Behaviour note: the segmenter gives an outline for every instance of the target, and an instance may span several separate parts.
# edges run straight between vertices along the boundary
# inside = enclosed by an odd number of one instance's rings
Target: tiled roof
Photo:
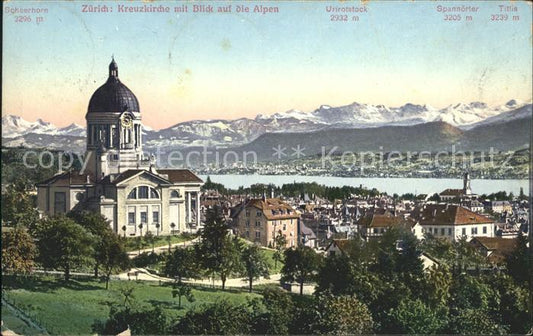
[[[306,235],[309,236],[310,239],[316,239],[316,236],[312,229],[311,229],[301,222],[300,223],[300,231],[302,235]]]
[[[190,182],[203,183],[203,180],[201,179],[191,171],[187,169],[159,169],[156,171],[160,174],[163,174],[168,175],[168,180],[174,183],[185,182]]]
[[[459,196],[464,194],[464,193],[463,189],[447,189],[445,190],[438,195],[449,196]]]
[[[95,181],[91,178],[90,179],[91,182],[87,183],[87,176],[90,174],[81,174],[77,171],[70,171],[58,174],[48,179],[37,184],[38,185],[54,184],[60,182],[65,183],[69,185],[74,185],[91,184]]]
[[[478,224],[493,223],[493,220],[485,216],[478,214],[458,205],[436,204],[434,205],[426,205],[417,215],[421,225],[463,225]]]
[[[346,253],[349,248],[350,243],[351,245],[351,240],[347,239],[333,239],[326,249],[327,251],[334,243],[335,247],[336,245],[342,253]]]
[[[470,242],[473,243],[476,241],[490,251],[497,250],[501,252],[505,252],[510,253],[514,251],[517,247],[517,243],[516,239],[505,238],[499,237],[476,237]]]
[[[388,212],[384,214],[372,214],[365,216],[361,217],[356,223],[361,226],[369,228],[380,227],[386,227],[384,228],[402,225],[406,225],[411,224],[402,217],[398,216],[394,216]]]
[[[281,200],[277,198],[270,198],[266,199],[252,199],[246,204],[246,208],[253,207],[258,209],[262,211],[266,218],[270,220],[282,219],[293,218],[299,218],[300,216],[292,207]]]
[[[475,237],[469,242],[475,246],[479,247],[483,246],[487,251],[493,251],[489,256],[489,261],[498,263],[504,261],[507,256],[511,254],[516,250],[517,246],[517,240],[508,238],[496,237]]]

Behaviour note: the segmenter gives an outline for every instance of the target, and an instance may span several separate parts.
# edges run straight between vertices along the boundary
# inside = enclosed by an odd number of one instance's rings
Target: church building
[[[37,184],[39,210],[46,215],[55,215],[74,210],[88,210],[101,213],[109,220],[111,228],[118,234],[126,236],[141,236],[150,231],[155,235],[167,235],[182,232],[196,232],[200,227],[200,191],[203,181],[188,169],[156,169],[154,157],[147,156],[142,149],[142,127],[139,103],[135,95],[119,80],[117,63],[113,59],[109,66],[109,76],[106,82],[94,92],[90,100],[86,116],[87,124],[87,149],[85,157],[86,165],[79,171],[69,171],[58,174],[47,180]]]

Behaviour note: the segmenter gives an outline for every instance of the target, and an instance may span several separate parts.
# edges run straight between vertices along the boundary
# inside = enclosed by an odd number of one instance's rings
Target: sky
[[[409,103],[426,104],[439,108],[460,102],[483,101],[490,105],[500,105],[511,99],[530,101],[532,89],[532,7],[527,1],[472,1],[468,2],[418,1],[267,2],[252,1],[182,2],[15,1],[4,2],[3,33],[2,115],[13,114],[30,121],[41,118],[58,126],[66,126],[73,122],[84,125],[89,100],[94,91],[106,81],[112,54],[117,62],[121,81],[132,90],[139,100],[143,123],[157,129],[194,119],[234,119],[291,110],[312,111],[322,105],[341,106],[355,102],[399,106]],[[119,6],[145,6],[169,6],[170,13],[139,13],[119,12]],[[330,6],[336,8],[366,8],[364,13],[347,13],[348,21],[331,21],[333,13],[327,11]],[[230,13],[193,13],[193,5],[211,5],[216,12],[218,7],[232,6]],[[461,6],[479,7],[478,12],[442,13],[437,6],[446,8]],[[94,13],[82,12],[85,4],[113,7],[113,13]],[[254,5],[277,6],[279,13],[253,13]],[[12,13],[33,8],[47,9],[46,13]],[[445,21],[445,14],[461,15],[461,21]],[[499,5],[516,7],[516,12],[501,12]],[[237,5],[250,7],[250,13],[236,12]],[[188,6],[188,13],[174,12],[174,7]],[[493,15],[507,14],[507,20],[494,21]]]

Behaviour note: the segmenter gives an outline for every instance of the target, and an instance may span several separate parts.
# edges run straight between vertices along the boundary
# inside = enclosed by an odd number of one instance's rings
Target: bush
[[[144,268],[149,266],[158,264],[160,262],[164,259],[164,257],[155,253],[149,252],[150,253],[145,252],[133,258],[132,261],[134,267],[140,267]]]

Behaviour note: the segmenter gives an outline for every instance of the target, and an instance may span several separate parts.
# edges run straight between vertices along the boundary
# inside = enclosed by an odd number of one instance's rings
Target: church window
[[[130,199],[159,199],[159,193],[154,188],[146,186],[142,186],[132,189],[127,198]]]
[[[146,186],[142,186],[138,187],[138,198],[141,199],[147,199],[148,197],[148,187]]]
[[[127,198],[130,199],[134,199],[138,198],[136,196],[136,188],[132,189]]]
[[[171,193],[171,198],[177,198],[181,197],[179,195],[179,191],[177,190],[172,190]]]
[[[140,214],[141,224],[146,224],[148,220],[147,219],[147,212],[145,211],[141,211]]]
[[[54,208],[55,214],[64,213],[66,212],[66,193],[64,192],[55,192],[54,195]]]
[[[128,224],[131,225],[135,225],[135,210],[134,208],[130,208],[128,214]]]
[[[152,212],[153,218],[153,222],[154,224],[158,224],[159,222],[159,211],[154,211]]]

